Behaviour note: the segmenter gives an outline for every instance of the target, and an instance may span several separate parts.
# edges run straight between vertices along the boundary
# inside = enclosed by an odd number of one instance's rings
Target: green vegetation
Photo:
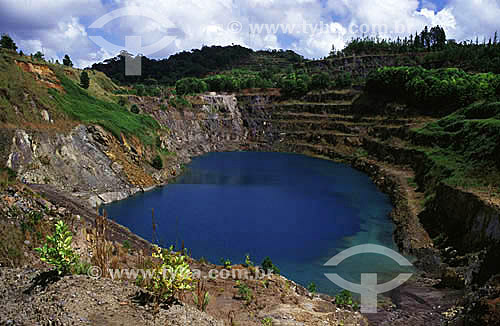
[[[438,25],[429,29],[427,26],[422,30],[420,34],[411,35],[402,39],[398,37],[396,40],[388,39],[381,39],[377,37],[365,37],[352,39],[343,50],[339,51],[332,50],[329,56],[345,56],[375,54],[390,54],[438,51],[443,50],[446,46],[446,34],[443,28]]]
[[[43,247],[34,249],[41,255],[41,260],[55,267],[59,275],[64,275],[70,272],[71,268],[77,262],[77,256],[74,252],[71,246],[72,240],[72,235],[67,226],[63,221],[58,221],[55,225],[55,229],[53,235],[48,235],[46,238],[47,242]]]
[[[254,265],[254,263],[252,262],[249,254],[246,254],[245,257],[245,262],[243,264],[244,267],[253,267]]]
[[[168,249],[163,249],[156,246],[153,251],[152,257],[160,260],[160,262],[153,267],[152,272],[153,272],[152,279],[148,281],[147,288],[154,293],[157,302],[165,301],[170,302],[176,298],[176,296],[185,291],[192,289],[192,275],[186,256],[179,253],[173,252],[173,246]]]
[[[72,273],[78,275],[88,275],[89,270],[92,266],[93,265],[88,262],[83,260],[81,260],[78,256],[72,268]]]
[[[32,58],[35,60],[39,61],[43,61],[45,60],[44,55],[41,51],[37,51],[33,56],[32,54]]]
[[[241,282],[239,281],[240,280],[236,281],[236,286],[238,289],[238,293],[241,298],[248,304],[253,300],[253,294],[251,290],[246,284]]]
[[[451,185],[463,187],[487,187],[500,184],[500,176],[498,172],[500,168],[500,160],[498,154],[500,147],[500,102],[485,102],[470,105],[451,114],[437,121],[428,124],[422,128],[412,131],[412,141],[420,150],[424,152],[433,164],[426,168],[428,180],[441,180]]]
[[[162,159],[160,155],[156,155],[151,164],[155,169],[160,170],[163,168],[163,163]]]
[[[158,124],[151,116],[133,114],[118,104],[107,102],[96,98],[90,95],[62,74],[57,74],[65,91],[65,94],[53,89],[48,91],[53,97],[59,109],[74,118],[85,123],[101,125],[119,139],[121,138],[121,134],[128,136],[137,136],[145,144],[149,145],[153,143],[152,133],[159,128]]]
[[[11,184],[15,182],[16,178],[16,172],[11,169],[6,167],[4,168],[0,168],[0,189],[4,189],[8,187]]]
[[[266,273],[270,273],[271,272],[277,275],[281,274],[280,273],[280,271],[278,267],[272,263],[271,259],[268,257],[266,257],[263,261],[261,265],[262,265],[262,267]]]
[[[176,82],[176,90],[177,94],[183,95],[190,94],[194,94],[206,92],[208,90],[208,86],[207,85],[204,81],[197,78],[189,77],[191,78],[184,78]]]
[[[394,101],[407,104],[416,109],[421,113],[433,115],[445,115],[479,100],[490,99],[500,96],[500,76],[491,73],[475,74],[470,74],[456,68],[438,69],[429,70],[419,67],[383,67],[370,73],[366,82],[366,91],[369,96],[382,98],[386,101]]]
[[[352,293],[346,290],[343,290],[343,291],[335,296],[334,300],[335,304],[344,307],[353,308],[351,309],[358,310],[359,308],[359,304],[353,300]]]
[[[411,57],[402,58],[402,60],[408,60],[416,64],[420,64],[427,68],[439,68],[454,67],[461,68],[467,71],[500,73],[500,41],[496,32],[493,38],[479,40],[479,39],[465,41],[458,43],[453,40],[447,40],[445,32],[440,26],[435,26],[431,28],[425,27],[421,34],[417,33],[404,38],[390,39],[381,39],[377,37],[368,37],[352,39],[343,50],[339,51],[332,50],[330,57],[342,57],[356,55],[411,55]]]
[[[139,114],[140,112],[140,111],[139,107],[135,104],[133,104],[130,109],[131,112],[135,114]]]
[[[169,104],[174,107],[177,108],[191,108],[192,106],[192,104],[183,96],[175,96],[170,99],[169,100]]]
[[[70,67],[73,67],[73,64],[68,54],[66,54],[63,59],[63,65]]]
[[[11,37],[7,34],[2,34],[0,40],[0,48],[16,51],[17,50],[17,46]]]
[[[83,71],[80,76],[80,86],[85,89],[88,89],[90,85],[90,81],[88,73],[85,71]]]
[[[317,289],[317,287],[315,283],[313,282],[311,282],[308,286],[308,291],[312,293],[316,293]]]
[[[251,70],[256,72],[263,71],[272,71],[278,68],[278,70],[303,61],[303,57],[289,50],[256,51],[237,45],[231,46],[205,46],[200,49],[195,49],[178,53],[166,59],[158,60],[142,57],[142,76],[125,76],[125,59],[132,56],[124,51],[114,58],[106,60],[102,63],[93,64],[92,68],[103,72],[116,82],[122,84],[152,83],[156,82],[163,85],[173,85],[179,80],[188,77],[204,77],[210,74],[240,68]]]
[[[220,263],[221,261],[221,263],[224,267],[226,269],[231,269],[232,265],[231,261],[229,259],[221,258]]]
[[[194,303],[200,311],[204,312],[206,309],[209,303],[211,298],[208,290],[205,289],[205,282],[201,280],[197,282],[197,287],[196,291],[193,295],[193,301]]]
[[[269,317],[267,317],[263,319],[262,320],[261,322],[262,326],[273,326],[273,319]]]
[[[127,240],[125,240],[122,245],[124,246],[122,247],[128,250],[131,248],[130,242]]]

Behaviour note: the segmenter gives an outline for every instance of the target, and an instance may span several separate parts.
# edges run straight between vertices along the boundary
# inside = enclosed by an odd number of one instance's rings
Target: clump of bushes
[[[176,96],[170,99],[169,100],[169,104],[174,107],[177,108],[191,108],[192,106],[192,104],[183,96]]]
[[[158,155],[153,159],[152,164],[152,165],[155,169],[160,170],[163,168],[163,163],[162,158]]]
[[[177,81],[175,86],[176,88],[176,93],[180,95],[193,94],[202,93],[207,91],[208,89],[207,83],[199,78],[190,77],[188,78],[184,78],[180,80]]]
[[[429,70],[419,67],[384,67],[370,73],[367,79],[366,86],[367,93],[376,96],[381,96],[388,100],[403,102],[417,109],[422,113],[443,115],[448,114],[458,109],[466,106],[478,100],[495,98],[498,94],[498,88],[500,84],[500,76],[491,73],[471,74],[457,68],[435,69]]]

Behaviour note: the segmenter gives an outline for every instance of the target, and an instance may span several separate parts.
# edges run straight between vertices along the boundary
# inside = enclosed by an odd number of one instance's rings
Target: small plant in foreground
[[[92,266],[89,262],[81,260],[78,258],[77,258],[72,268],[72,273],[78,275],[88,275],[88,272],[89,270]]]
[[[195,292],[193,295],[193,300],[195,304],[200,311],[204,312],[210,301],[210,296],[209,292],[205,288],[205,282],[200,280],[197,284],[196,294]]]
[[[351,292],[347,291],[348,290],[343,290],[343,291],[336,295],[335,298],[335,304],[341,306],[345,306],[353,308],[354,310],[358,310],[359,306],[357,302],[354,301]]]
[[[163,249],[157,246],[156,245],[151,256],[154,258],[160,259],[160,263],[155,266],[152,270],[152,278],[147,287],[147,288],[153,292],[158,301],[164,300],[171,301],[178,295],[187,290],[192,290],[192,273],[186,260],[186,256],[173,252],[173,245],[168,249]]]
[[[273,319],[269,317],[265,317],[267,318],[262,319],[262,326],[273,326]]]
[[[316,293],[317,289],[316,284],[313,282],[311,282],[308,287],[309,292],[314,293]]]
[[[241,298],[246,301],[247,305],[248,304],[252,301],[253,297],[253,295],[251,289],[244,283],[239,282],[241,281],[236,281],[236,286],[238,289],[238,293]]]
[[[63,221],[58,221],[55,225],[55,230],[52,236],[48,235],[46,238],[47,242],[43,247],[34,249],[41,255],[41,260],[56,267],[55,268],[60,276],[68,273],[77,260],[77,257],[71,246],[72,240],[72,235],[67,226]]]

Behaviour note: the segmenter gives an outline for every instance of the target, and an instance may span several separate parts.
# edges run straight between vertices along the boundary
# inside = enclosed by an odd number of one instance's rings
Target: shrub
[[[55,229],[52,236],[48,235],[46,238],[47,242],[43,247],[34,249],[41,255],[41,260],[55,267],[59,275],[63,275],[68,273],[77,260],[77,257],[71,246],[72,240],[72,235],[67,226],[63,221],[58,221],[55,225]]]
[[[131,107],[130,111],[135,114],[139,114],[140,112],[140,111],[139,107],[135,104],[134,103]]]
[[[308,287],[308,291],[312,293],[316,293],[317,289],[316,284],[313,282],[311,282]]]
[[[177,108],[191,108],[192,106],[192,105],[185,97],[181,96],[176,96],[169,100],[169,104],[174,107]]]
[[[176,296],[185,291],[192,289],[192,273],[186,260],[186,256],[173,252],[173,247],[164,250],[156,245],[151,256],[154,258],[160,259],[160,263],[155,266],[152,270],[152,278],[146,287],[153,292],[158,301],[164,300],[171,302]]]
[[[342,307],[349,307],[355,309],[353,310],[357,310],[359,307],[358,303],[354,301],[351,292],[347,291],[348,290],[343,290],[342,292],[336,295],[334,299],[334,303]]]
[[[152,165],[155,169],[160,170],[163,168],[163,162],[160,156],[158,155],[153,159],[152,164]]]
[[[309,76],[305,74],[301,74],[291,73],[281,79],[279,86],[280,86],[282,95],[286,97],[300,97],[306,94],[309,90],[311,80]]]
[[[203,312],[205,311],[207,306],[208,306],[210,300],[210,296],[209,292],[205,288],[205,282],[200,280],[199,282],[198,280],[196,292],[193,296],[193,301],[199,310]]]
[[[177,81],[175,86],[177,94],[181,95],[192,94],[202,93],[207,91],[208,89],[207,83],[199,78],[190,77],[188,78],[184,78],[182,79]]]
[[[73,67],[73,64],[68,54],[66,54],[63,59],[63,65],[70,67]]]
[[[334,84],[335,82],[335,87],[340,88],[347,88],[352,86],[352,75],[350,72],[346,72],[336,77]]]
[[[311,83],[311,89],[318,90],[322,90],[327,89],[330,85],[330,77],[328,73],[322,72],[321,73],[313,75]]]
[[[87,72],[85,71],[84,70],[81,74],[80,79],[80,86],[85,89],[88,89],[90,84],[90,80]]]
[[[251,290],[245,283],[242,283],[239,281],[236,282],[236,286],[238,289],[238,293],[242,300],[243,299],[248,305],[253,299],[253,294]]]
[[[470,74],[457,68],[437,69],[428,70],[420,67],[384,67],[371,72],[367,78],[366,91],[370,94],[384,97],[388,100],[392,100],[408,104],[424,113],[441,115],[450,113],[458,109],[479,100],[495,98],[500,77],[494,74]]]
[[[225,269],[231,269],[232,265],[231,261],[228,259],[221,258],[221,260],[220,260],[222,265],[223,265]]]
[[[269,257],[267,257],[263,260],[262,265],[262,267],[266,272],[267,273],[271,272],[278,275],[280,274],[280,271],[278,267],[274,265]]]
[[[141,96],[145,95],[145,89],[144,85],[139,85],[141,84],[137,85],[133,88],[136,90],[136,94],[137,96]]]
[[[250,256],[251,255],[247,254],[245,256],[245,263],[242,265],[245,267],[253,267],[254,265],[255,264],[251,261]]]

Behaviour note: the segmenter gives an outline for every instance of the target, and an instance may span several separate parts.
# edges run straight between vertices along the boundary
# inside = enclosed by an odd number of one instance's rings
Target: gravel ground
[[[130,325],[183,325],[206,326],[224,326],[220,322],[190,306],[175,305],[171,307],[162,307],[156,315],[152,306],[142,303],[135,299],[140,289],[134,285],[117,283],[107,279],[94,280],[86,276],[67,276],[54,282],[46,284],[37,284],[36,278],[42,274],[39,270],[0,268],[0,300],[2,304],[0,311],[0,325]]]

